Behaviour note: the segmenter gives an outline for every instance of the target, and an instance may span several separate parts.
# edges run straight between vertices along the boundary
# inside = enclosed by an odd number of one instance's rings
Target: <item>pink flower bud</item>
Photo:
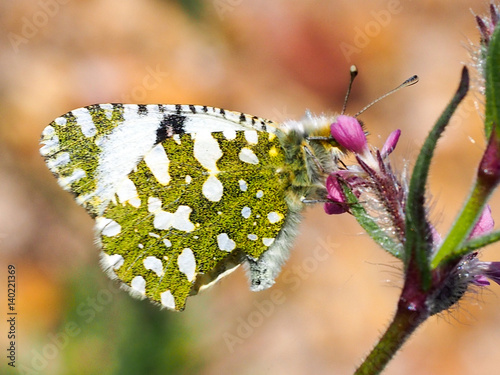
[[[401,130],[397,129],[390,134],[385,143],[381,151],[381,157],[384,158],[388,156],[395,148],[398,142],[399,138],[401,134]]]
[[[324,209],[327,214],[341,214],[346,212],[344,203],[346,202],[345,198],[344,193],[340,184],[337,179],[337,175],[335,173],[327,177],[326,184],[326,188],[328,193],[327,198],[333,202],[328,202],[324,204]]]
[[[486,234],[492,231],[494,226],[494,221],[491,214],[491,209],[488,204],[483,210],[477,222],[471,232],[469,238],[477,237],[481,235]]]
[[[345,148],[358,154],[362,154],[367,148],[367,140],[364,132],[359,122],[356,118],[344,115],[339,115],[334,123],[331,124],[331,134],[338,143]]]

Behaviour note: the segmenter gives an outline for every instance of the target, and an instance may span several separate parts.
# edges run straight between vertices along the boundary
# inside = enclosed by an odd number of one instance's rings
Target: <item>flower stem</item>
[[[431,268],[433,269],[437,268],[444,259],[450,259],[454,258],[455,253],[459,251],[461,247],[460,245],[466,240],[468,235],[487,201],[490,192],[485,189],[483,184],[476,182],[472,192],[468,200],[459,216],[440,248],[431,261]]]
[[[405,304],[400,303],[393,320],[380,340],[358,369],[356,370],[355,375],[373,375],[381,373],[387,364],[415,330],[428,316],[423,310],[413,311],[407,308]]]
[[[428,301],[434,291],[424,289],[421,281],[422,275],[415,252],[412,252],[413,256],[409,261],[405,274],[405,283],[400,296],[396,313],[393,320],[380,340],[358,369],[356,370],[355,375],[370,375],[379,374],[396,353],[420,324],[426,320],[430,315],[430,311]]]
[[[500,231],[495,231],[485,235],[475,238],[469,240],[464,243],[457,253],[457,256],[461,257],[466,255],[476,250],[489,245],[495,242],[500,241]]]
[[[440,248],[435,255],[431,262],[431,269],[437,268],[441,262],[448,260],[453,260],[461,254],[461,246],[467,239],[474,225],[481,213],[490,196],[500,182],[500,137],[497,133],[497,128],[493,126],[487,148],[479,165],[475,184],[471,194],[458,218]]]

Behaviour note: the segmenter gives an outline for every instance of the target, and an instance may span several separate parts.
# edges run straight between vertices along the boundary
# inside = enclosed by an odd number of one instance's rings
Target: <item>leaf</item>
[[[443,112],[426,139],[421,149],[413,171],[410,183],[406,211],[406,224],[405,263],[405,267],[409,264],[411,259],[414,258],[420,273],[424,288],[427,288],[430,284],[430,267],[428,259],[431,251],[429,239],[431,233],[426,216],[425,205],[425,191],[430,165],[438,140],[459,104],[465,96],[468,90],[469,84],[469,76],[467,68],[463,67],[460,84],[453,98]]]
[[[486,83],[486,90],[485,127],[486,137],[489,138],[493,126],[497,126],[497,132],[500,133],[500,54],[500,28],[497,26],[491,38],[487,48],[486,67],[486,75],[485,79]]]

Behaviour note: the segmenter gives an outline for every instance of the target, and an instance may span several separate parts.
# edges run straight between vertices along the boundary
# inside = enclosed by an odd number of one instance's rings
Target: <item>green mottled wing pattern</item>
[[[289,185],[288,175],[276,173],[276,169],[284,163],[284,154],[275,151],[270,157],[270,150],[280,150],[276,137],[270,142],[266,133],[258,133],[258,144],[249,144],[242,131],[237,131],[235,139],[227,139],[221,131],[209,134],[220,147],[221,155],[216,164],[219,171],[213,174],[206,170],[195,157],[193,152],[194,142],[190,134],[183,134],[178,142],[168,139],[159,144],[169,158],[170,180],[166,184],[157,180],[145,160],[141,161],[128,177],[134,186],[138,186],[136,204],[130,200],[111,202],[101,217],[106,222],[101,235],[103,251],[109,257],[122,260],[115,267],[115,274],[136,293],[141,294],[170,308],[183,309],[186,299],[192,292],[197,275],[205,275],[215,270],[219,273],[229,267],[224,265],[227,257],[238,265],[243,259],[243,254],[258,259],[273,243],[283,225],[288,209],[283,197]],[[212,177],[222,186],[220,198],[203,193],[204,184],[209,184]],[[245,148],[251,150],[259,162],[254,164],[240,160],[238,154]],[[107,234],[109,224],[114,228],[121,228]]]
[[[244,261],[257,264],[266,252],[270,254],[285,247],[283,229],[297,212],[291,212],[286,197],[291,185],[292,174],[286,166],[286,157],[275,123],[245,114],[198,106],[101,104],[77,109],[53,121],[43,132],[41,153],[62,187],[74,193],[78,203],[85,207],[96,220],[97,235],[103,251],[102,264],[110,275],[121,280],[133,295],[149,299],[175,311],[184,309],[187,297],[209,285]]]

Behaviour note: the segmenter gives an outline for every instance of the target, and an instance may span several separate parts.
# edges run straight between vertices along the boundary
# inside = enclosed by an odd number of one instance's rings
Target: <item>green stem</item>
[[[466,241],[462,246],[457,252],[457,257],[461,257],[470,253],[478,249],[489,245],[495,242],[500,241],[500,231],[495,231],[485,235]]]
[[[476,221],[479,217],[488,199],[500,181],[500,139],[496,127],[493,127],[487,147],[478,168],[477,177],[473,190],[462,211],[443,243],[431,262],[431,268],[434,269],[444,261],[455,259],[461,252],[462,245],[467,239]]]
[[[355,375],[373,375],[380,374],[387,364],[415,330],[428,316],[422,310],[418,311],[413,311],[400,305],[393,320],[380,340],[363,362],[360,367],[356,370]]]
[[[487,188],[483,184],[476,182],[474,188],[468,200],[458,218],[438,251],[435,255],[431,262],[431,268],[436,269],[445,258],[448,259],[455,258],[456,253],[460,251],[461,245],[467,238],[475,223],[482,211],[489,197],[491,190]]]

